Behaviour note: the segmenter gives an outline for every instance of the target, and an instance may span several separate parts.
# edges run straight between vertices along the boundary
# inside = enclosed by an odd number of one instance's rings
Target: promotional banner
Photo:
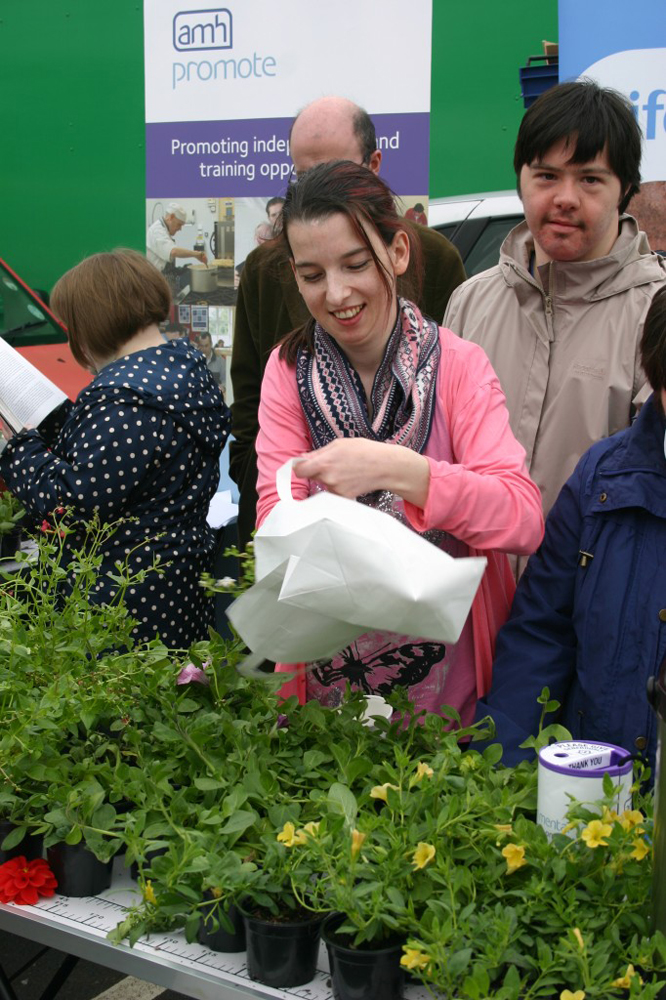
[[[644,136],[644,148],[641,172],[644,182],[666,181],[666,8],[663,0],[636,0],[628,7],[624,0],[559,0],[559,65],[561,82],[586,77],[623,92],[632,103]]]
[[[164,269],[181,306],[210,305],[208,313],[179,310],[181,328],[186,317],[228,350],[232,326],[231,309],[244,260],[254,246],[271,236],[292,171],[288,135],[296,112],[314,99],[327,95],[345,96],[366,109],[373,119],[382,156],[381,175],[401,198],[401,209],[411,217],[426,218],[428,185],[431,37],[432,0],[415,0],[407,9],[401,0],[339,0],[335,5],[302,0],[227,0],[224,6],[202,9],[201,0],[144,0],[145,39],[147,206],[148,256],[158,265],[165,217],[175,202],[185,223],[168,236],[184,249],[199,253],[200,257],[180,257]]]

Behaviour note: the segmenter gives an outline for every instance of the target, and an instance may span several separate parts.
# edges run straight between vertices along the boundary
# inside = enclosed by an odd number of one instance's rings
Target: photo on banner
[[[216,311],[208,317],[208,330],[217,333],[218,350],[229,353],[238,282],[247,256],[257,245],[272,237],[292,173],[288,135],[295,114],[311,101],[328,94],[345,96],[366,109],[373,119],[382,156],[381,175],[399,197],[399,210],[416,222],[427,221],[429,178],[429,137],[432,0],[416,0],[410,7],[410,29],[421,41],[419,58],[411,61],[408,72],[397,72],[391,55],[404,28],[405,9],[402,0],[383,0],[379,18],[376,0],[341,0],[332,7],[300,0],[226,0],[224,7],[204,9],[196,0],[144,0],[146,124],[146,230],[164,217],[172,201],[185,212],[185,223],[173,237],[176,246],[205,252],[206,265],[192,257],[178,257],[165,269],[175,300],[174,324],[182,334],[192,335],[192,314],[179,311],[178,305],[205,306]],[[178,316],[190,316],[190,327],[178,323]]]
[[[628,17],[625,0],[559,0],[559,62],[560,82],[589,77],[602,86],[611,87],[623,93],[631,102],[644,139],[641,172],[642,177],[641,192],[631,200],[628,211],[635,216],[654,250],[666,252],[666,20],[664,0],[634,0]]]

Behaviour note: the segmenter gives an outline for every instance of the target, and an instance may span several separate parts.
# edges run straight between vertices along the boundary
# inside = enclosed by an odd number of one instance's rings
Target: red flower
[[[47,897],[53,896],[57,885],[56,879],[45,860],[37,859],[27,862],[25,857],[19,856],[0,865],[0,903],[14,902],[20,904],[36,904],[40,896]]]
[[[51,530],[51,526],[48,520],[44,519],[41,525],[40,530],[45,533],[49,532]]]

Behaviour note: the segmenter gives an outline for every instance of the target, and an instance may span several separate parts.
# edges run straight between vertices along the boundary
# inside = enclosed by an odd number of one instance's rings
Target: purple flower
[[[197,683],[205,685],[209,685],[210,681],[203,669],[196,667],[191,661],[181,669],[176,681],[177,685],[183,685],[191,683]]]
[[[285,728],[289,727],[289,719],[287,715],[283,714],[278,714],[277,721],[276,725],[278,729]]]

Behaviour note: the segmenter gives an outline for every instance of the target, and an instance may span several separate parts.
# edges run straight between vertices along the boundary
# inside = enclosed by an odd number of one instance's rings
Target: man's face
[[[267,212],[269,223],[274,227],[282,211],[282,203],[275,203],[270,206]]]
[[[318,124],[310,121],[302,122],[299,118],[294,125],[291,142],[291,155],[297,177],[316,165],[337,160],[348,160],[359,165],[363,165],[363,155],[359,141],[353,130],[352,120],[338,121],[328,127],[325,122]],[[366,165],[375,173],[379,172],[381,157],[380,151],[375,151]]]
[[[182,229],[185,223],[172,214],[165,216],[165,222],[170,235],[174,235]]]
[[[552,146],[540,160],[522,167],[520,175],[520,191],[527,223],[535,242],[537,265],[550,261],[586,261],[605,256],[610,252],[618,234],[619,214],[618,207],[622,194],[620,181],[611,168],[605,150],[589,162],[577,165],[569,161],[574,146],[565,139]]]

